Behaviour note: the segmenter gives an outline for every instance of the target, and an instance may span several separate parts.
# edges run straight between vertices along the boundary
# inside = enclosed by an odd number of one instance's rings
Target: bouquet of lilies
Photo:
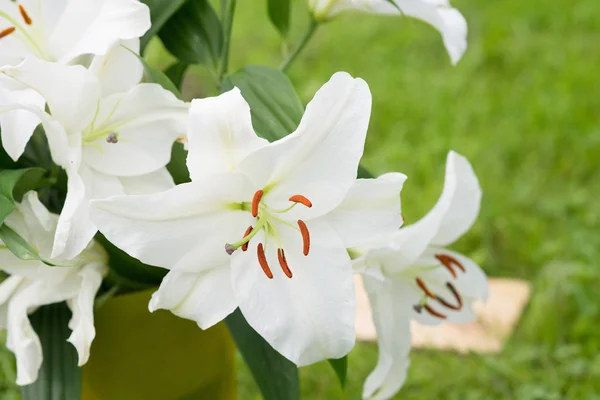
[[[304,108],[285,73],[318,27],[349,10],[420,18],[438,29],[454,64],[466,49],[466,23],[462,15],[443,0],[309,0],[310,21],[305,35],[285,58],[281,67],[247,66],[233,73],[227,68],[236,0],[224,0],[218,13],[207,0],[36,0],[0,0],[0,116],[2,152],[0,159],[0,269],[4,272],[0,288],[0,327],[8,332],[6,345],[17,357],[17,385],[35,385],[43,359],[41,333],[34,330],[28,316],[60,302],[68,313],[69,342],[77,349],[79,367],[93,357],[94,311],[107,299],[151,283],[158,286],[148,306],[150,313],[161,308],[195,323],[204,330],[241,312],[243,326],[229,325],[230,329],[252,329],[273,353],[283,356],[295,368],[329,359],[338,371],[355,344],[355,274],[361,274],[370,299],[379,342],[379,362],[364,384],[364,399],[388,399],[401,389],[409,363],[411,319],[427,324],[473,321],[472,302],[487,297],[487,277],[471,259],[446,248],[469,229],[479,213],[481,194],[479,183],[467,159],[454,152],[447,154],[444,190],[435,207],[420,221],[404,227],[399,193],[407,176],[396,171],[372,178],[360,165],[371,112],[371,93],[366,82],[341,71],[333,75]],[[216,96],[185,102],[179,94],[183,73],[191,64],[203,64],[215,79]],[[153,68],[139,55],[156,34],[178,61],[165,73]],[[290,24],[290,0],[269,0],[269,16],[285,40]]]

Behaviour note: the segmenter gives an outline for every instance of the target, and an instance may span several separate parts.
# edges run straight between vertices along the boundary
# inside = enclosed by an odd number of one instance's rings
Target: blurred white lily
[[[67,170],[68,178],[68,194],[58,224],[52,257],[67,259],[74,257],[85,248],[97,230],[89,217],[89,200],[120,194],[166,190],[174,185],[164,167],[169,162],[173,141],[185,131],[189,106],[157,84],[139,84],[126,92],[103,95],[103,88],[97,75],[82,66],[67,66],[30,57],[18,66],[2,68],[0,72],[24,89],[34,90],[45,100],[49,114],[35,104],[24,101],[14,104],[14,92],[0,91],[0,112],[7,113],[4,117],[0,114],[4,148],[14,160],[21,155],[34,127],[41,122],[44,127],[54,162]],[[15,112],[20,119],[18,123],[12,124]],[[29,131],[23,131],[24,122],[29,125]],[[140,177],[144,182],[135,182]]]
[[[44,60],[66,64],[83,55],[104,55],[121,40],[128,40],[140,38],[150,27],[150,12],[147,6],[137,0],[66,0],[58,1],[24,0],[0,0],[0,65],[16,65],[30,55]]]
[[[90,347],[95,335],[93,308],[94,299],[106,272],[107,256],[101,246],[93,243],[78,257],[68,262],[67,266],[51,267],[39,261],[33,260],[21,260],[15,256],[0,241],[0,270],[11,275],[0,284],[0,329],[7,329],[7,347],[15,354],[17,362],[17,385],[25,385],[33,383],[37,378],[43,359],[43,355],[40,341],[27,316],[41,306],[66,301],[72,312],[72,318],[69,323],[72,333],[68,339],[75,347],[79,356],[78,364],[81,366],[87,362],[90,352]],[[6,218],[5,224],[19,234],[38,251],[41,256],[52,261],[50,257],[58,216],[50,213],[38,199],[36,192],[28,192],[13,213]]]
[[[352,10],[385,15],[404,15],[422,20],[437,29],[442,35],[444,44],[453,64],[458,62],[467,48],[467,24],[465,19],[459,11],[451,6],[448,0],[393,0],[393,4],[387,0],[309,0],[309,6],[315,20],[320,21],[328,20],[343,12]]]
[[[150,302],[150,310],[168,309],[179,316],[194,320],[204,329],[222,320],[238,306],[251,326],[284,356],[301,366],[324,359],[343,357],[354,346],[354,299],[351,260],[345,249],[381,232],[393,232],[401,225],[399,193],[405,178],[402,174],[387,175],[375,180],[356,180],[357,167],[362,154],[370,115],[371,97],[367,84],[344,73],[337,73],[318,92],[308,106],[297,131],[271,144],[258,137],[253,130],[249,107],[237,88],[216,98],[194,100],[191,107],[188,166],[193,181],[157,195],[116,197],[92,202],[94,221],[109,240],[133,256],[148,264],[171,269]]]
[[[392,235],[385,237],[366,247],[350,250],[355,255],[363,254],[355,262],[355,270],[364,274],[363,279],[371,303],[379,344],[379,360],[376,368],[366,380],[363,393],[365,399],[387,400],[398,392],[405,381],[409,360],[408,356],[411,343],[409,321],[413,319],[425,324],[436,324],[446,321],[462,323],[471,322],[476,318],[471,305],[477,299],[486,300],[488,292],[487,277],[473,260],[445,248],[461,236],[472,226],[479,212],[481,197],[481,189],[470,164],[465,158],[454,152],[450,152],[447,159],[445,182],[442,195],[432,210],[418,222],[402,228]]]

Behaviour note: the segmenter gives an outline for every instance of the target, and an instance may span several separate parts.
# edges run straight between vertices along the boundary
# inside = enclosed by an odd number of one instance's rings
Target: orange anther
[[[243,238],[245,238],[252,232],[253,228],[252,226],[249,226],[245,232]],[[249,241],[245,243],[241,246],[242,251],[247,251],[249,243]]]
[[[287,261],[285,255],[284,250],[280,248],[279,247],[277,251],[278,253],[278,259],[281,267],[283,271],[288,278],[292,278],[293,275],[287,263]]]
[[[453,265],[457,266],[462,272],[466,272],[466,271],[463,265],[457,260],[454,257],[442,254],[436,254],[435,256],[442,264],[445,267],[450,271],[454,278],[457,278],[456,273],[453,267]]]
[[[19,10],[22,17],[24,21],[27,25],[31,25],[32,23],[32,21],[30,17],[22,5],[19,5]]]
[[[424,308],[429,314],[433,316],[441,319],[445,319],[447,318],[446,315],[439,313],[429,306],[430,305],[425,304],[424,307]]]
[[[263,244],[259,243],[257,247],[257,254],[259,263],[262,269],[265,274],[269,279],[273,279],[273,275],[267,262],[266,257],[264,251]]]
[[[436,295],[431,292],[426,285],[420,278],[416,278],[416,282],[417,284],[423,291],[427,296],[428,297],[432,299],[436,299]]]
[[[253,197],[251,209],[252,214],[253,218],[258,216],[258,207],[263,195],[263,190],[257,190]]]
[[[308,199],[305,197],[301,195],[294,195],[289,198],[289,201],[302,204],[307,207],[310,208],[312,207],[312,202]]]
[[[8,27],[1,31],[0,32],[0,39],[5,37],[15,32],[16,28],[14,27]]]
[[[303,242],[303,253],[306,257],[309,253],[310,247],[310,233],[308,229],[306,224],[301,220],[297,221],[302,236]]]

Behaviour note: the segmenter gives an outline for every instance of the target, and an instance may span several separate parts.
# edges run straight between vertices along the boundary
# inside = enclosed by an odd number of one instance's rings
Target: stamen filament
[[[294,276],[293,275],[287,263],[287,262],[284,251],[282,248],[278,248],[277,250],[279,263],[283,271],[288,278],[292,278]]]
[[[256,218],[258,215],[259,204],[262,198],[263,194],[263,190],[259,190],[257,191],[256,191],[253,197],[251,210],[252,216]]]
[[[306,257],[309,253],[310,247],[310,233],[308,229],[306,224],[301,220],[297,221],[302,237],[303,241],[303,253]]]
[[[294,195],[289,198],[289,201],[302,204],[307,207],[310,208],[312,207],[312,202],[304,196],[300,195]]]
[[[50,59],[42,50],[36,42],[31,36],[24,28],[21,24],[9,15],[2,11],[0,11],[0,18],[3,18],[10,22],[19,32],[23,34],[25,38],[40,58],[48,60]]]
[[[261,219],[250,233],[239,241],[229,244],[227,244],[228,247],[234,250],[234,251],[250,241],[254,236],[259,233],[262,228],[267,222],[266,220],[262,219]]]
[[[257,247],[257,254],[259,263],[262,269],[265,274],[269,279],[273,279],[273,275],[267,262],[262,243],[259,243]]]

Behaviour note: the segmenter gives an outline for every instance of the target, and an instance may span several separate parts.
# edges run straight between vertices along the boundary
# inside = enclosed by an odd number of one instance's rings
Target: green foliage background
[[[481,217],[474,229],[455,246],[475,258],[491,276],[524,278],[533,283],[533,297],[514,336],[500,355],[466,355],[414,350],[408,381],[398,399],[600,399],[600,264],[600,178],[600,8],[596,0],[496,1],[457,0],[452,3],[462,11],[469,23],[469,50],[455,69],[450,65],[437,32],[422,23],[406,18],[347,15],[320,28],[307,50],[288,72],[304,102],[338,69],[366,79],[374,95],[374,106],[364,165],[377,174],[396,169],[410,176],[403,193],[404,214],[408,223],[417,220],[433,205],[442,188],[445,153],[452,148],[470,158],[485,190]],[[231,64],[234,69],[249,63],[279,65],[281,45],[275,30],[268,22],[265,0],[239,1],[234,32]],[[376,345],[361,344],[350,354],[347,386],[343,392],[327,362],[301,370],[303,399],[359,399],[364,378],[376,364]],[[0,353],[0,400],[17,399],[11,353]],[[240,399],[259,399],[258,391],[241,359],[239,365]],[[187,95],[210,95],[214,89],[196,82],[208,74],[199,68],[187,75]],[[306,22],[303,1],[295,1],[290,38],[297,38]],[[168,66],[168,57],[153,47],[149,58],[157,65]]]

